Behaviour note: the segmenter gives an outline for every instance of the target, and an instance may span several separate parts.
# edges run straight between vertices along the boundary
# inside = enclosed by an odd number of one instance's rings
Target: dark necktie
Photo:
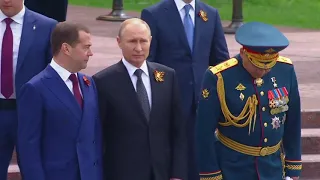
[[[79,84],[77,76],[75,74],[71,74],[69,78],[72,82],[73,86],[73,93],[76,100],[79,104],[82,109],[83,100],[81,95],[80,92]]]
[[[147,119],[148,121],[149,119],[150,111],[150,107],[149,103],[148,96],[146,89],[143,83],[142,78],[141,76],[143,71],[141,69],[137,69],[134,74],[137,76],[137,80],[136,87],[137,95],[141,104],[142,108]]]
[[[6,30],[5,30],[2,42],[1,61],[1,93],[4,97],[8,99],[13,93],[13,43],[13,34],[10,25],[13,21],[12,19],[8,18],[7,17],[4,21],[6,24]]]

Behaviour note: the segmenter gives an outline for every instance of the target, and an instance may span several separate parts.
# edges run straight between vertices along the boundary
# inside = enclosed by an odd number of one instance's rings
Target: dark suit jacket
[[[185,121],[181,117],[180,105],[178,95],[177,83],[174,70],[156,63],[147,63],[151,82],[152,100],[150,119],[148,123],[144,115],[133,85],[126,68],[121,60],[120,62],[105,69],[93,76],[97,86],[100,106],[101,118],[103,124],[104,142],[105,150],[104,155],[106,180],[149,180],[152,172],[156,180],[167,180],[172,177],[177,178],[186,179],[187,172],[186,167],[187,163],[186,159],[186,142]],[[164,82],[156,82],[154,74],[155,70],[165,72],[164,78]]]
[[[201,82],[205,71],[209,65],[215,65],[230,58],[229,55],[227,46],[219,15],[217,10],[197,0],[195,6],[195,28],[193,46],[194,44],[193,51],[190,50],[185,33],[183,24],[175,3],[174,0],[164,0],[146,9],[142,10],[141,17],[143,20],[147,22],[151,29],[152,37],[150,56],[148,60],[162,64],[172,68],[176,71],[177,77],[179,82],[180,92],[182,96],[183,108],[185,112],[195,111],[194,103],[198,101]],[[204,21],[199,15],[200,11],[201,10],[207,13],[208,21]]]
[[[54,19],[58,21],[58,22],[62,22],[66,20],[67,11],[68,5],[68,0],[25,0],[25,5],[30,9],[43,15]]]
[[[18,103],[18,155],[20,159],[20,168],[23,180],[102,180],[102,156],[101,133],[96,89],[95,85],[90,77],[86,77],[91,83],[86,83],[83,74],[78,73],[79,84],[83,98],[83,108],[82,110],[73,95],[56,71],[48,64],[47,68],[33,78],[21,88],[21,92]]]
[[[51,62],[52,56],[50,41],[51,35],[52,30],[55,28],[57,21],[46,17],[30,10],[26,8],[23,25],[22,33],[20,43],[17,65],[16,69],[15,82],[16,95],[18,96],[20,91],[21,86],[43,70]]]

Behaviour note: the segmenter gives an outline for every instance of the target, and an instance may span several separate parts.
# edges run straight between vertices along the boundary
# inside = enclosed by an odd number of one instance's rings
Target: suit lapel
[[[166,18],[169,22],[170,21],[172,22],[167,24],[170,24],[171,28],[172,31],[176,31],[175,34],[177,34],[182,43],[183,46],[191,52],[191,50],[188,44],[188,42],[185,31],[183,23],[181,19],[181,17],[174,1],[175,0],[168,0],[166,1],[167,5],[165,8],[166,13],[164,14],[168,17]]]
[[[199,0],[196,0],[195,11],[195,21],[194,42],[194,52],[198,52],[197,48],[202,48],[202,46],[200,46],[196,45],[200,43],[201,37],[205,31],[207,31],[209,30],[205,28],[204,23],[209,23],[204,21],[203,21],[199,15],[201,9],[202,11],[203,9],[203,8],[200,2],[197,1]],[[201,52],[200,50],[199,52]]]
[[[156,110],[160,108],[161,107],[158,107],[160,100],[161,96],[158,95],[161,94],[162,94],[160,86],[161,86],[161,83],[157,82],[154,73],[154,71],[157,70],[156,67],[152,66],[154,65],[150,63],[147,63],[148,65],[149,74],[151,87],[152,104],[151,109],[150,118],[150,122],[153,118],[154,120],[153,115],[154,115]]]
[[[117,76],[120,89],[119,90],[121,96],[125,96],[127,100],[128,107],[137,107],[138,112],[141,117],[140,119],[147,125],[147,120],[143,112],[143,110],[140,103],[135,90],[132,84],[132,82],[127,70],[122,61],[121,61],[117,63],[118,74]]]
[[[31,12],[26,8],[24,19],[24,23],[23,23],[21,39],[19,47],[19,51],[17,65],[17,69],[16,71],[18,72],[22,65],[26,55],[27,55],[29,49],[33,43],[34,37],[36,33],[37,29],[36,28],[36,20]]]
[[[57,98],[58,99],[66,106],[68,110],[72,112],[78,120],[81,120],[82,115],[82,111],[74,96],[63,81],[56,71],[49,65],[45,68],[46,74],[45,76],[47,80],[48,81],[44,81],[45,84]]]
[[[88,101],[90,97],[88,96],[89,94],[89,88],[90,88],[84,81],[84,75],[80,73],[78,73],[78,79],[82,95],[83,99],[83,112],[85,112],[88,108],[89,104]]]

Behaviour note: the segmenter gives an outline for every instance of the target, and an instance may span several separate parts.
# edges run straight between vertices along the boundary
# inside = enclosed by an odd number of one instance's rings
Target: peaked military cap
[[[279,52],[286,48],[289,44],[289,42],[282,32],[281,32],[276,28],[270,25],[264,23],[258,22],[250,22],[245,24],[238,28],[236,32],[235,37],[236,41],[243,46],[244,51],[247,55],[250,61],[256,66],[263,69],[268,69],[274,66],[276,62],[279,57]]]

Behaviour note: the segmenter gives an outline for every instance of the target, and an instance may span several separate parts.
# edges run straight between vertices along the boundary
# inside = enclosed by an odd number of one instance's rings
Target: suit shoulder
[[[174,69],[169,67],[162,64],[161,64],[154,62],[149,62],[147,63],[153,67],[153,68],[163,71],[170,72],[174,73],[176,71]]]
[[[216,74],[231,68],[237,65],[238,64],[238,60],[236,58],[232,58],[230,59],[225,61],[215,66],[210,66],[209,69],[213,74]]]
[[[164,0],[161,1],[156,3],[142,10],[143,11],[149,11],[147,12],[152,13],[163,12],[163,8],[165,7],[166,3],[166,1]]]
[[[199,2],[201,5],[202,6],[206,8],[208,10],[215,13],[215,12],[219,11],[217,9],[203,2]]]
[[[291,59],[288,58],[283,56],[279,56],[278,60],[276,61],[279,62],[291,65],[293,64]]]
[[[25,10],[27,11],[34,16],[34,18],[41,22],[42,23],[50,24],[51,25],[56,25],[58,22],[55,20],[51,18],[45,16],[34,11],[27,9]]]
[[[26,84],[31,84],[33,86],[38,86],[41,82],[45,75],[45,71],[44,73],[45,70],[42,70],[41,72],[31,78]]]
[[[110,66],[104,69],[103,69],[92,76],[92,78],[96,80],[98,79],[102,79],[107,77],[113,74],[115,73],[113,72],[115,72],[117,68],[117,64],[114,64]]]

